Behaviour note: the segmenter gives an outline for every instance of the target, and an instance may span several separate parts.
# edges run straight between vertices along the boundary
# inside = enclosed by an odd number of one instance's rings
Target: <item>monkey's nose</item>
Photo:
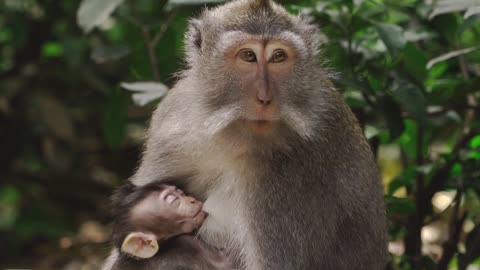
[[[273,99],[273,97],[271,94],[264,90],[259,90],[261,91],[258,91],[256,96],[257,98],[257,102],[261,103],[260,104],[265,106],[270,105]]]

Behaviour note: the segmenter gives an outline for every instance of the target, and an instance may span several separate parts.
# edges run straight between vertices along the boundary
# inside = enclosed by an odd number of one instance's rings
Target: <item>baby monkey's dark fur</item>
[[[176,236],[161,243],[158,251],[153,257],[146,259],[141,259],[122,252],[113,266],[111,270],[147,270],[170,269],[189,269],[193,270],[212,269],[234,269],[227,260],[222,251],[208,246],[192,234],[184,234]],[[153,222],[150,224],[135,224],[131,217],[131,210],[138,204],[149,196],[153,192],[165,190],[168,180],[166,182],[158,181],[150,183],[144,186],[136,186],[129,182],[118,188],[112,197],[113,210],[112,213],[115,219],[112,238],[113,244],[120,251],[127,235],[135,231],[140,227],[161,235],[163,234]],[[178,226],[174,220],[165,220],[163,226]]]

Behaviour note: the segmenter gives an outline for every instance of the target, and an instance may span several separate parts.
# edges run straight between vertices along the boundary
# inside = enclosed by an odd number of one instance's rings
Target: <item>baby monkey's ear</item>
[[[121,247],[121,251],[126,254],[135,258],[144,259],[150,258],[154,256],[158,251],[159,247],[156,236],[150,233],[135,232],[127,235]]]

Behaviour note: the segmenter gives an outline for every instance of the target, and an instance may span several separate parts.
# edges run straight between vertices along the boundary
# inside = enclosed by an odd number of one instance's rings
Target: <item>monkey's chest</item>
[[[244,200],[242,189],[239,185],[244,180],[233,173],[228,172],[221,175],[215,185],[208,193],[206,201],[204,203],[204,210],[209,214],[199,232],[201,238],[209,244],[219,248],[231,248],[235,249],[236,246],[240,246],[244,238],[245,229],[242,229],[245,223]]]

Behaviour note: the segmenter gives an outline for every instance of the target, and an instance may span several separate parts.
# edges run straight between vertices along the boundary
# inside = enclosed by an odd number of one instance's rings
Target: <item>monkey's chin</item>
[[[271,135],[274,131],[276,124],[277,121],[261,120],[249,120],[245,119],[244,122],[245,126],[256,135],[265,136]]]

